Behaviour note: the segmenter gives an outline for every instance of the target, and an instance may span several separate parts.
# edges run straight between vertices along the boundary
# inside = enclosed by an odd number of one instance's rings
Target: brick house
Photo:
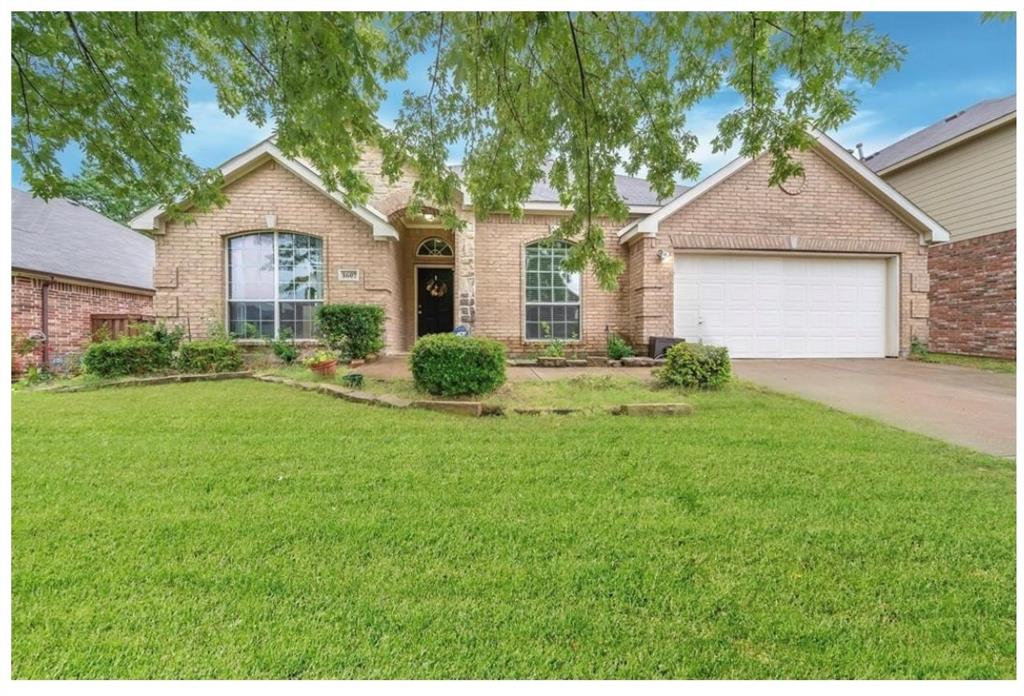
[[[21,358],[14,354],[13,374],[19,374],[31,364],[59,369],[72,363],[91,340],[94,327],[102,324],[117,329],[131,321],[152,317],[154,245],[152,240],[77,203],[63,199],[44,201],[18,189],[12,189],[12,282],[11,305],[12,336],[15,340],[29,338],[38,341],[35,350]]]
[[[161,206],[144,212],[130,224],[156,238],[155,314],[188,325],[193,336],[220,325],[239,335],[255,331],[266,337],[287,329],[299,339],[314,338],[313,314],[321,302],[374,303],[386,309],[386,352],[407,352],[418,336],[463,325],[474,334],[500,339],[514,352],[525,352],[552,338],[564,339],[586,351],[603,352],[609,333],[616,332],[640,347],[657,335],[728,345],[736,357],[879,357],[906,354],[913,336],[928,336],[928,244],[949,239],[946,231],[825,135],[820,135],[813,150],[799,154],[807,175],[780,188],[768,186],[768,161],[740,158],[691,189],[681,188],[670,201],[659,201],[644,180],[620,176],[616,183],[631,212],[626,225],[605,222],[607,251],[627,265],[616,290],[604,291],[590,273],[565,273],[560,266],[566,248],[544,242],[566,211],[544,181],[535,186],[520,220],[501,214],[478,220],[467,196],[458,207],[466,225],[457,231],[443,229],[429,212],[416,218],[406,213],[415,173],[407,172],[393,185],[380,176],[380,154],[369,151],[360,165],[374,189],[366,206],[347,207],[307,163],[284,156],[270,138],[224,164],[226,206],[196,216],[187,224],[167,219]]]
[[[896,142],[865,160],[865,164],[950,231],[950,241],[933,245],[929,251],[931,317],[928,346],[933,351],[1011,358],[1016,354],[1016,115],[1015,94],[1010,96],[981,102]]]

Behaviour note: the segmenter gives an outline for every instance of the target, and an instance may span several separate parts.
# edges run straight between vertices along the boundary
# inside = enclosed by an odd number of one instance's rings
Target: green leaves
[[[459,227],[463,190],[469,193],[478,218],[500,211],[520,215],[533,183],[546,176],[571,212],[554,235],[579,242],[570,261],[575,268],[591,267],[606,287],[614,286],[623,265],[604,252],[604,221],[623,222],[630,212],[615,188],[615,170],[644,175],[664,200],[673,196],[676,179],[698,177],[695,134],[686,127],[686,112],[723,89],[735,91],[743,105],[722,119],[712,145],[719,151],[738,145],[744,155],[771,154],[773,185],[802,172],[790,152],[810,146],[807,129],[831,130],[854,116],[856,84],[871,83],[899,64],[906,50],[847,13],[734,12],[629,14],[625,13],[20,13],[12,18],[13,154],[33,192],[45,197],[64,195],[73,189],[56,156],[66,147],[80,147],[115,198],[186,202],[171,209],[173,215],[223,204],[219,175],[199,167],[181,151],[181,135],[194,130],[187,111],[187,84],[197,75],[213,84],[222,111],[276,126],[277,145],[288,155],[310,161],[330,188],[342,191],[352,204],[365,202],[372,190],[356,164],[368,145],[382,150],[384,174],[395,179],[409,166],[417,172],[413,208],[431,206],[449,227]],[[385,129],[376,118],[389,82],[403,78],[412,58],[428,62],[426,87],[406,94],[393,127]],[[449,168],[449,153],[459,144],[465,151],[459,174]]]

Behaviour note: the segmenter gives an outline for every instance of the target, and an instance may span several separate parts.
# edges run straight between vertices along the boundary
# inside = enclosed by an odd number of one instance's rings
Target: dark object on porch
[[[672,346],[686,341],[684,339],[669,337],[649,337],[648,352],[650,358],[661,358],[665,357],[665,352]]]

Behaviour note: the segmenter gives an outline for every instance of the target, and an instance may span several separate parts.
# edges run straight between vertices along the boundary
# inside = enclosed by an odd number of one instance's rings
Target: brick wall
[[[266,215],[276,215],[276,229],[315,236],[323,240],[325,259],[325,297],[331,303],[370,303],[382,306],[387,316],[385,331],[386,351],[401,350],[404,344],[404,319],[401,286],[401,262],[399,241],[374,241],[369,225],[308,184],[273,162],[268,162],[224,189],[229,201],[225,207],[196,215],[193,223],[169,222],[165,235],[156,237],[155,310],[157,315],[188,327],[193,337],[205,337],[211,324],[224,325],[226,309],[225,260],[225,238],[239,233],[267,230]],[[338,282],[337,271],[341,268],[360,269],[360,279],[356,282]]]
[[[483,221],[477,221],[475,230],[476,314],[475,330],[478,335],[495,338],[506,343],[513,352],[535,350],[537,345],[524,340],[524,247],[529,243],[549,237],[551,227],[558,225],[562,218],[556,216],[528,215],[521,220],[513,220],[509,215],[494,215]],[[611,292],[603,290],[592,273],[584,272],[581,293],[581,336],[577,346],[589,351],[604,351],[608,330],[629,335],[630,326],[628,297],[629,273],[624,273],[620,280],[619,289]],[[605,249],[614,257],[626,261],[625,249],[618,243],[615,234],[620,226],[604,221]]]
[[[929,253],[931,317],[928,346],[931,351],[996,357],[1015,358],[1016,324],[1016,230],[1002,232],[931,247]]]
[[[153,315],[153,303],[150,295],[62,282],[51,282],[48,291],[48,317],[49,355],[51,364],[58,363],[82,352],[91,340],[91,314],[130,314]],[[14,276],[12,280],[12,334],[18,338],[42,331],[41,307],[42,303],[41,292],[43,281],[34,277]],[[42,360],[42,346],[21,360],[13,355],[12,373],[19,374],[30,365],[40,365]]]
[[[766,156],[756,160],[659,224],[658,238],[639,238],[630,244],[631,281],[634,294],[630,301],[634,342],[643,343],[651,336],[673,334],[673,262],[660,263],[656,255],[661,248],[670,252],[688,249],[760,250],[876,253],[901,257],[900,352],[908,351],[912,335],[928,340],[928,249],[919,245],[918,235],[856,184],[812,151],[796,154],[805,166],[806,182],[799,195],[790,195],[768,184],[771,162]]]

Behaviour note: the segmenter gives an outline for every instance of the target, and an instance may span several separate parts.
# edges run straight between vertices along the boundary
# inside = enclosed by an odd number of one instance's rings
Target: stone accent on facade
[[[930,351],[1007,358],[1016,358],[1016,229],[1003,232],[934,246],[929,249],[930,288],[930,332],[927,344]]]
[[[469,221],[463,229],[457,231],[455,235],[456,243],[455,256],[456,260],[455,273],[455,280],[457,291],[456,324],[464,325],[473,330],[476,322],[476,238],[475,221]]]
[[[91,315],[96,314],[123,314],[153,316],[153,295],[68,282],[50,281],[48,291],[48,351],[51,365],[59,365],[75,359],[87,346],[91,339]],[[14,275],[12,279],[11,308],[12,335],[23,337],[42,331],[42,289],[44,278]],[[16,364],[12,365],[12,372],[19,374],[32,365],[41,366],[43,350],[40,346],[22,359],[12,356]]]
[[[634,343],[644,344],[649,336],[673,336],[673,261],[660,261],[659,251],[725,250],[877,253],[900,258],[900,353],[907,354],[913,336],[928,340],[928,293],[914,288],[913,276],[928,275],[928,249],[921,246],[918,234],[848,178],[811,151],[796,154],[805,167],[806,184],[801,194],[793,196],[768,185],[771,161],[766,157],[757,159],[662,222],[657,238],[638,238],[630,244],[630,278],[632,294],[630,298]]]

